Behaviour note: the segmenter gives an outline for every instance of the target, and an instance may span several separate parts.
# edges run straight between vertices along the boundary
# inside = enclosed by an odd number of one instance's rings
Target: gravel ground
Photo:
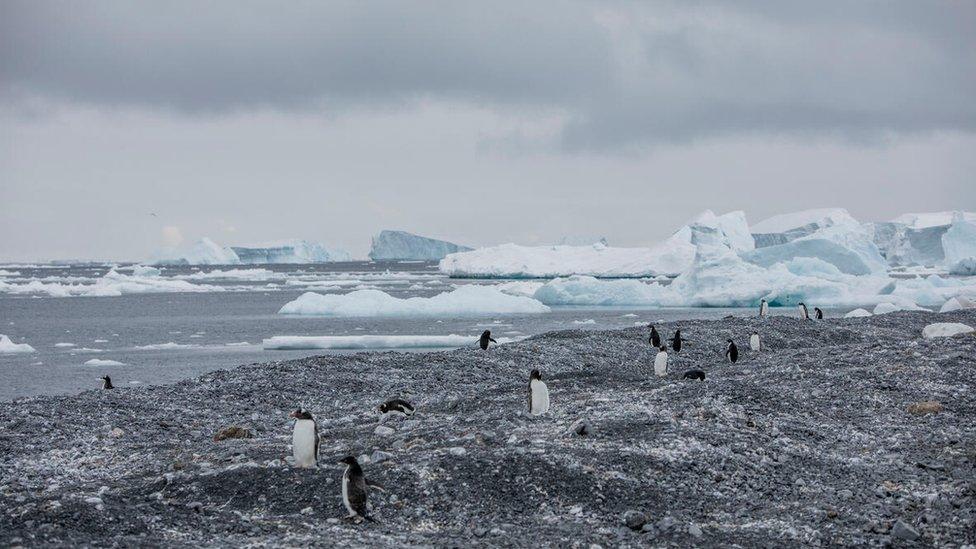
[[[936,320],[976,324],[976,310],[942,314],[903,312],[859,319],[807,322],[790,318],[733,318],[679,323],[687,344],[665,378],[653,377],[653,357],[643,329],[553,332],[483,352],[475,348],[433,353],[365,353],[248,365],[167,386],[94,390],[68,397],[34,397],[0,405],[0,545],[195,546],[286,545],[397,546],[689,546],[889,545],[957,547],[976,542],[976,336],[922,340],[921,328]],[[374,524],[343,521],[338,459],[349,454],[361,456],[366,476],[387,486],[388,493],[370,492]],[[290,411],[302,403],[318,417],[322,439],[320,469],[290,468]],[[551,390],[552,410],[540,419],[524,415],[528,372],[540,368]],[[415,418],[384,422],[393,432],[377,428],[376,405],[393,396],[412,400],[419,408]],[[741,347],[737,365],[723,363],[724,341],[731,336]],[[215,441],[215,433],[232,426],[247,428],[253,437]],[[759,329],[768,350],[748,351],[748,334]],[[682,372],[695,367],[708,373],[705,382],[681,380]],[[589,433],[579,436],[571,427],[584,421]],[[669,338],[677,323],[657,326]]]

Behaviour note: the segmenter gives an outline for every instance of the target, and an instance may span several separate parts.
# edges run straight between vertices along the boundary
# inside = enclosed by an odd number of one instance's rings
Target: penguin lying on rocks
[[[381,418],[381,422],[385,421],[388,417],[397,416],[403,416],[407,417],[412,416],[415,412],[415,407],[410,403],[401,399],[392,399],[380,405],[379,410],[382,415]]]
[[[691,379],[696,380],[694,379],[705,381],[705,373],[700,370],[690,370],[685,372],[682,379]]]

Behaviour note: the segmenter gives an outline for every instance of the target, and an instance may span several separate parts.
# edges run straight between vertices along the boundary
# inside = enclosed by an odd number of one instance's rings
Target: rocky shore
[[[247,365],[171,385],[94,390],[68,397],[34,397],[0,405],[0,545],[7,546],[444,546],[827,546],[878,545],[958,547],[976,544],[976,338],[971,334],[923,340],[922,327],[932,322],[976,323],[974,310],[949,313],[900,312],[857,319],[733,318],[660,324],[657,329],[668,336],[679,326],[687,341],[665,378],[656,378],[645,329],[554,332],[483,351],[475,347],[434,353],[366,353]],[[341,457],[361,455],[366,476],[388,489],[369,493],[374,523],[347,522],[340,495]],[[290,467],[291,411],[302,404],[317,416],[322,439],[320,468],[311,471]],[[550,414],[534,419],[524,413],[529,370],[540,368],[551,392]],[[393,396],[412,400],[419,410],[413,418],[378,423],[376,405]],[[738,342],[741,359],[734,366],[722,361],[726,338]],[[757,353],[747,349],[752,330],[758,330],[767,349]],[[681,374],[692,367],[706,371],[705,382],[682,380]]]

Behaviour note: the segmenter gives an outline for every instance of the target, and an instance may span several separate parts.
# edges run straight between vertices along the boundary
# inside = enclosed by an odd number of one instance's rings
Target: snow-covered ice
[[[872,313],[862,308],[857,308],[845,314],[843,318],[858,318],[872,316]]]
[[[223,287],[209,285],[195,284],[182,280],[152,276],[127,275],[112,269],[92,283],[68,284],[57,282],[43,282],[35,279],[25,283],[9,283],[0,281],[0,292],[17,295],[46,294],[52,297],[116,297],[121,295],[178,292],[212,292],[225,291]]]
[[[945,254],[945,263],[954,270],[970,270],[963,265],[976,263],[976,221],[969,219],[961,212],[956,212],[953,217],[951,225],[942,237],[942,242]]]
[[[976,308],[976,301],[971,300],[961,296],[957,296],[949,299],[943,304],[939,311],[940,313],[944,313],[959,310]]]
[[[876,305],[872,313],[876,315],[885,314],[898,311],[921,311],[932,312],[927,309],[920,307],[913,303],[899,303],[883,302]]]
[[[155,265],[225,265],[240,264],[240,259],[232,249],[222,247],[207,237],[203,237],[190,247],[166,249],[158,252],[151,262]]]
[[[307,292],[282,307],[278,314],[340,317],[417,317],[440,316],[476,316],[490,314],[527,314],[549,312],[549,307],[532,298],[506,294],[491,286],[466,285],[449,292],[445,292],[428,298],[424,297],[397,298],[379,290],[359,290],[342,295]]]
[[[466,346],[473,346],[477,343],[479,335],[451,335],[375,335],[353,336],[277,336],[263,340],[262,346],[264,350],[302,350],[323,349],[340,350],[369,349],[401,349],[424,348],[454,348]],[[497,338],[500,344],[513,341],[509,338]]]
[[[923,327],[923,337],[929,339],[937,337],[948,337],[960,334],[965,334],[974,332],[974,328],[965,324],[959,323],[933,323]]]
[[[6,335],[0,333],[0,354],[22,354],[35,352],[35,349],[31,345],[24,343],[19,344],[15,343]]]
[[[439,260],[452,253],[470,251],[472,248],[441,240],[424,237],[403,231],[383,230],[377,236],[373,238],[369,258],[373,260]]]

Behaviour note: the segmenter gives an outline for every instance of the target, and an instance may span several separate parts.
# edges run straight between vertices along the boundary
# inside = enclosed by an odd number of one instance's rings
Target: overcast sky
[[[472,245],[554,242],[567,235],[605,235],[613,245],[653,245],[702,209],[743,209],[754,223],[774,213],[838,205],[864,220],[884,220],[907,212],[976,208],[976,2],[903,0],[819,2],[774,0],[625,2],[327,2],[177,1],[153,2],[62,2],[4,0],[0,5],[0,261],[68,258],[143,259],[162,246],[207,236],[227,246],[296,237],[319,241],[365,257],[371,235],[385,228],[401,229]]]

